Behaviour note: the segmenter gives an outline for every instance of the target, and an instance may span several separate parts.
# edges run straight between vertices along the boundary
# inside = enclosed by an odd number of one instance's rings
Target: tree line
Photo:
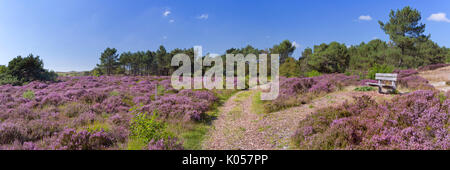
[[[31,54],[26,57],[19,56],[11,60],[8,64],[8,66],[0,65],[0,85],[8,84],[17,85],[21,85],[25,83],[37,80],[42,81],[56,81],[57,75],[55,72],[44,69],[44,65],[42,61],[39,56],[35,56]]]
[[[337,42],[325,43],[309,48],[305,48],[298,60],[291,56],[296,48],[288,39],[268,49],[258,49],[249,45],[243,48],[233,48],[226,50],[226,54],[262,54],[280,54],[280,74],[287,77],[302,76],[312,76],[319,75],[323,73],[356,73],[361,74],[368,71],[368,68],[378,67],[409,68],[415,68],[426,65],[441,63],[450,62],[450,49],[441,47],[430,39],[430,35],[424,35],[426,25],[419,22],[422,19],[419,11],[408,6],[406,8],[391,11],[389,15],[390,19],[386,22],[379,21],[380,28],[390,37],[390,41],[386,42],[379,39],[373,40],[367,43],[362,42],[361,44],[348,47],[344,44]],[[176,68],[170,66],[171,58],[178,53],[184,53],[190,56],[193,63],[194,49],[176,49],[169,52],[161,45],[157,51],[150,51],[126,52],[119,55],[116,49],[107,48],[101,55],[100,59],[100,63],[93,71],[93,75],[110,75],[114,74],[135,75],[156,75],[167,76],[171,74]],[[225,54],[220,57],[224,58]]]
[[[226,50],[226,54],[253,54],[257,55],[262,54],[280,54],[280,75],[288,77],[307,76],[315,76],[326,73],[366,74],[372,68],[382,69],[387,68],[396,68],[405,69],[440,63],[450,62],[450,49],[439,45],[430,39],[431,35],[424,35],[426,25],[419,22],[422,18],[419,11],[408,6],[402,9],[391,10],[388,22],[379,21],[380,28],[390,37],[390,41],[386,42],[378,39],[348,47],[344,44],[338,42],[324,43],[304,50],[299,58],[295,59],[292,55],[296,48],[291,41],[286,40],[267,49],[258,49],[249,45],[243,48],[233,48]],[[178,48],[168,52],[162,44],[156,51],[143,51],[118,53],[116,48],[107,48],[100,54],[100,62],[92,71],[83,73],[83,75],[121,75],[144,76],[152,75],[165,76],[171,75],[177,68],[171,66],[172,57],[181,52],[191,57],[192,67],[194,66],[194,48],[182,49]],[[56,80],[56,73],[43,68],[43,62],[40,57],[31,54],[26,57],[19,56],[10,61],[8,66],[0,66],[0,84],[13,84],[18,85],[35,80],[46,81]],[[270,59],[267,66],[270,69]],[[203,72],[209,68],[205,66]],[[225,54],[219,57],[225,58]],[[271,75],[271,69],[267,74]],[[206,55],[201,58],[210,57]]]
[[[386,42],[379,39],[373,40],[367,43],[363,43],[349,47],[344,44],[336,42],[332,42],[328,44],[323,43],[312,48],[307,48],[302,52],[302,56],[296,62],[294,58],[287,59],[291,61],[280,66],[280,74],[287,76],[300,76],[317,75],[317,73],[346,73],[353,74],[355,73],[362,74],[372,68],[390,67],[403,69],[410,68],[417,68],[422,66],[440,63],[450,62],[450,49],[445,47],[441,47],[430,39],[431,35],[424,35],[426,24],[420,23],[421,15],[419,11],[408,6],[406,8],[391,11],[389,15],[389,21],[385,22],[379,21],[380,28],[390,37],[390,41]]]

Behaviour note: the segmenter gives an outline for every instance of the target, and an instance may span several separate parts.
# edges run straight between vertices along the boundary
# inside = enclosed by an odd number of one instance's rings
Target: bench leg
[[[384,94],[382,91],[382,86],[378,86],[379,91],[378,89],[378,91],[380,94]]]

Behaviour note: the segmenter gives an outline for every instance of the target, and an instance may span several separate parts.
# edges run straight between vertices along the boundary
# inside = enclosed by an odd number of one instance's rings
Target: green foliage
[[[104,74],[102,70],[99,68],[98,67],[94,68],[91,72],[92,76],[94,76],[98,77]]]
[[[118,66],[118,57],[117,50],[114,48],[108,48],[101,54],[100,61],[101,63],[97,66],[101,69],[108,75],[110,75],[114,73]]]
[[[347,68],[349,63],[350,57],[348,53],[346,45],[335,42],[331,42],[330,44],[322,44],[318,46],[314,46],[314,53],[308,60],[308,65],[314,70],[325,73],[341,73],[345,72],[346,68]]]
[[[284,40],[284,41],[277,45],[273,46],[272,50],[271,48],[271,53],[274,54],[279,54],[280,56],[280,64],[281,64],[285,63],[288,58],[292,55],[296,48],[289,40]]]
[[[10,84],[13,85],[20,85],[21,83],[17,78],[17,77],[12,76],[6,73],[0,73],[0,85]]]
[[[117,91],[112,91],[108,94],[111,96],[118,96],[121,94]]]
[[[394,67],[389,65],[384,64],[382,65],[375,65],[371,68],[370,69],[368,74],[368,78],[371,79],[375,79],[376,73],[392,73],[394,71]]]
[[[158,115],[156,111],[148,117],[148,113],[143,113],[137,110],[139,109],[135,107],[129,110],[134,114],[134,118],[131,120],[130,125],[130,137],[134,139],[138,140],[144,143],[148,143],[153,140],[157,141],[161,139],[166,139],[173,136],[171,133],[166,130],[166,125],[165,123],[158,120]]]
[[[294,58],[290,57],[288,57],[284,63],[280,65],[280,74],[281,76],[290,77],[296,77],[300,76],[300,70],[299,66]]]
[[[165,90],[164,86],[157,85],[157,95],[160,96],[164,95]]]
[[[87,131],[92,133],[97,132],[103,131],[102,130],[106,132],[110,132],[111,131],[111,127],[108,123],[104,122],[94,122],[93,124],[89,124],[86,128]]]
[[[27,91],[23,93],[23,98],[31,100],[34,99],[35,95],[34,91],[30,90],[27,90]]]
[[[7,72],[7,67],[4,65],[0,65],[0,74],[8,73]]]
[[[359,91],[363,92],[372,91],[376,91],[377,89],[373,87],[365,86],[361,87],[358,87],[353,90],[355,91]]]
[[[55,72],[46,70],[43,67],[43,62],[39,57],[39,56],[34,57],[31,53],[28,57],[23,58],[19,56],[10,61],[8,65],[7,72],[8,75],[4,76],[3,80],[7,79],[6,80],[11,82],[15,82],[15,78],[20,84],[23,83],[37,80],[44,81],[55,81],[57,77],[57,75]]]
[[[306,76],[309,77],[316,77],[322,75],[321,73],[316,70],[312,70],[312,71],[306,73]]]

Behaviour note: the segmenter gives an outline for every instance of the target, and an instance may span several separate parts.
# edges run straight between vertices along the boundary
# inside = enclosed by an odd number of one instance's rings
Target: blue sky
[[[427,24],[426,32],[432,34],[432,40],[443,46],[450,47],[450,15],[450,0],[373,0],[369,1],[343,0],[317,0],[313,1],[297,0],[150,0],[0,0],[0,65],[5,65],[13,58],[19,55],[25,56],[32,53],[42,57],[46,68],[57,71],[74,71],[90,70],[97,64],[100,53],[107,47],[117,48],[119,52],[157,49],[159,45],[163,45],[170,50],[174,48],[190,48],[196,45],[202,45],[204,54],[208,52],[223,54],[227,48],[239,48],[250,44],[258,48],[269,48],[285,39],[295,41],[299,48],[293,56],[298,57],[303,48],[326,42],[336,41],[350,45],[358,44],[363,41],[367,42],[375,38],[388,39],[377,23],[378,20],[386,21],[390,10],[401,8],[408,5],[418,9],[422,13],[423,23]]]

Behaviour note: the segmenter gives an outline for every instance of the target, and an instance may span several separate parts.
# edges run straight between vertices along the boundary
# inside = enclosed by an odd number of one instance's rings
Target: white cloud
[[[450,24],[450,20],[446,17],[446,13],[436,13],[434,14],[433,14],[429,17],[426,19],[430,21],[443,22],[449,22]]]
[[[196,18],[199,19],[204,19],[205,20],[209,18],[209,15],[207,14],[203,14],[198,17]]]
[[[171,14],[171,11],[167,10],[166,9],[163,13],[163,16],[167,16],[166,17]]]
[[[367,21],[373,20],[371,19],[373,18],[369,15],[362,15],[361,16],[360,15],[358,19],[360,20]]]
[[[294,41],[292,44],[293,47],[299,48],[300,46],[300,44],[299,44]]]
[[[168,23],[174,23],[176,21],[172,19],[168,21],[170,22]]]

